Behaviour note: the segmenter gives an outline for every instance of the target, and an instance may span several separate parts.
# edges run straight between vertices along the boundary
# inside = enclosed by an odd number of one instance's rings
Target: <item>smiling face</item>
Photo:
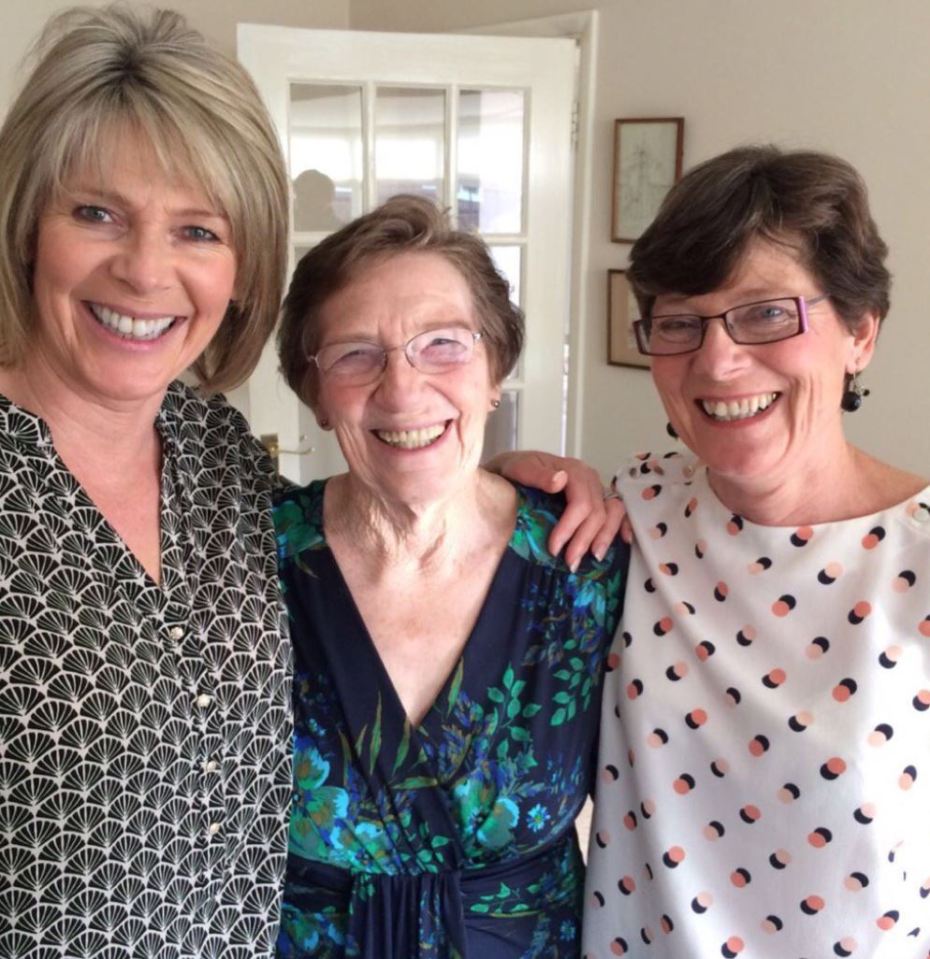
[[[811,476],[828,469],[846,443],[842,431],[840,403],[846,374],[863,369],[872,355],[878,325],[874,317],[864,316],[854,336],[836,314],[828,298],[810,307],[806,334],[770,344],[746,346],[733,343],[719,319],[709,322],[701,349],[686,355],[653,357],[652,376],[672,425],[687,446],[703,460],[717,481],[746,487],[758,480],[795,485],[799,497]],[[691,296],[659,295],[653,309],[654,315],[681,313],[714,315],[739,305],[770,298],[801,295],[810,300],[825,292],[788,248],[757,240],[750,246],[734,274],[724,287],[707,294]]]
[[[441,374],[426,374],[412,367],[401,348],[388,353],[386,369],[374,382],[363,386],[349,386],[322,375],[315,412],[320,420],[334,429],[352,477],[380,497],[408,505],[438,500],[475,477],[480,458],[487,416],[500,391],[492,382],[486,350],[479,340],[471,362]],[[444,327],[464,327],[477,332],[481,328],[466,280],[448,261],[436,253],[406,252],[365,263],[356,277],[326,301],[320,312],[320,348],[341,342],[368,341],[389,349],[402,345],[421,332]]]
[[[60,196],[54,197],[39,217],[32,285],[36,320],[27,371],[37,371],[40,382],[54,382],[83,399],[109,406],[140,402],[159,403],[168,385],[200,355],[220,326],[233,293],[237,264],[228,222],[197,187],[165,177],[150,150],[124,129],[123,136],[113,135],[109,150],[100,150],[107,162],[72,171]]]

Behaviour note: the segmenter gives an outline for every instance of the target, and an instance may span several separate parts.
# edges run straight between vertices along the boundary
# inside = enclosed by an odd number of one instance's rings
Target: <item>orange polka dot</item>
[[[831,578],[836,579],[843,575],[844,569],[840,563],[836,562],[829,562],[824,568],[824,572]]]
[[[869,533],[864,536],[861,541],[862,547],[868,550],[875,548],[882,540],[874,533]]]
[[[705,710],[699,708],[692,711],[690,715],[695,725],[700,726],[705,725],[708,719],[708,715]]]
[[[785,670],[778,668],[774,668],[768,675],[768,677],[773,684],[780,685],[786,681],[787,677]]]
[[[889,931],[896,925],[896,921],[892,916],[884,915],[876,921],[876,925],[883,931]]]
[[[847,765],[843,759],[839,757],[831,757],[825,764],[828,770],[835,775],[838,776],[844,773],[847,769]]]
[[[922,636],[930,638],[930,614],[923,621],[918,624],[918,630]]]
[[[744,948],[744,942],[739,936],[732,936],[727,939],[725,944],[732,954],[736,955],[742,952]]]

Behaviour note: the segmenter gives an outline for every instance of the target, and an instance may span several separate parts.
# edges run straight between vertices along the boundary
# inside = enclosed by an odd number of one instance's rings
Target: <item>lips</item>
[[[431,426],[407,430],[380,430],[376,429],[372,431],[379,440],[391,446],[407,450],[413,450],[427,447],[437,441],[446,431],[449,421]]]
[[[773,392],[767,392],[728,401],[723,400],[703,399],[698,401],[700,406],[707,415],[718,422],[728,422],[752,418],[764,411],[776,401],[780,394]]]
[[[155,340],[163,334],[174,324],[176,317],[172,315],[150,318],[140,318],[130,315],[121,313],[101,304],[89,303],[89,309],[98,321],[110,331],[129,340],[142,341]]]

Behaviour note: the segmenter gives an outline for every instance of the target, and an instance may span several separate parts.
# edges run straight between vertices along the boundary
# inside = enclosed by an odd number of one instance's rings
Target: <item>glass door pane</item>
[[[463,227],[484,233],[520,234],[523,226],[523,194],[525,94],[521,91],[505,90],[464,90],[459,95],[459,115],[457,147],[458,173],[456,188],[456,203],[459,221]]]
[[[363,212],[362,89],[358,86],[343,86],[293,82],[290,86],[289,137],[290,168],[294,190],[294,232],[332,232]]]
[[[443,90],[410,87],[406,88],[380,87],[376,91],[374,124],[376,203],[380,204],[392,196],[402,193],[424,196],[442,205],[444,196],[446,159],[446,96]]]

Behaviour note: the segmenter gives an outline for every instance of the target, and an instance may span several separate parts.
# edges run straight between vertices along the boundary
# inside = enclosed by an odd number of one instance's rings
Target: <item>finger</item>
[[[624,515],[622,522],[621,521],[620,534],[621,538],[626,544],[631,545],[634,539],[633,527],[628,516]]]
[[[586,554],[590,551],[593,542],[598,533],[603,527],[606,520],[606,510],[602,508],[601,510],[591,512],[578,526],[565,548],[565,561],[571,570],[575,571]]]
[[[592,553],[599,561],[603,559],[619,530],[622,530],[622,525],[625,521],[631,536],[632,529],[626,517],[626,512],[621,500],[614,498],[605,500],[606,520],[595,536],[592,545]]]
[[[568,499],[561,516],[551,532],[548,543],[549,549],[552,555],[559,555],[562,549],[576,534],[579,529],[594,510],[603,510],[603,505],[596,500],[592,501],[589,495],[582,496],[577,492]]]

